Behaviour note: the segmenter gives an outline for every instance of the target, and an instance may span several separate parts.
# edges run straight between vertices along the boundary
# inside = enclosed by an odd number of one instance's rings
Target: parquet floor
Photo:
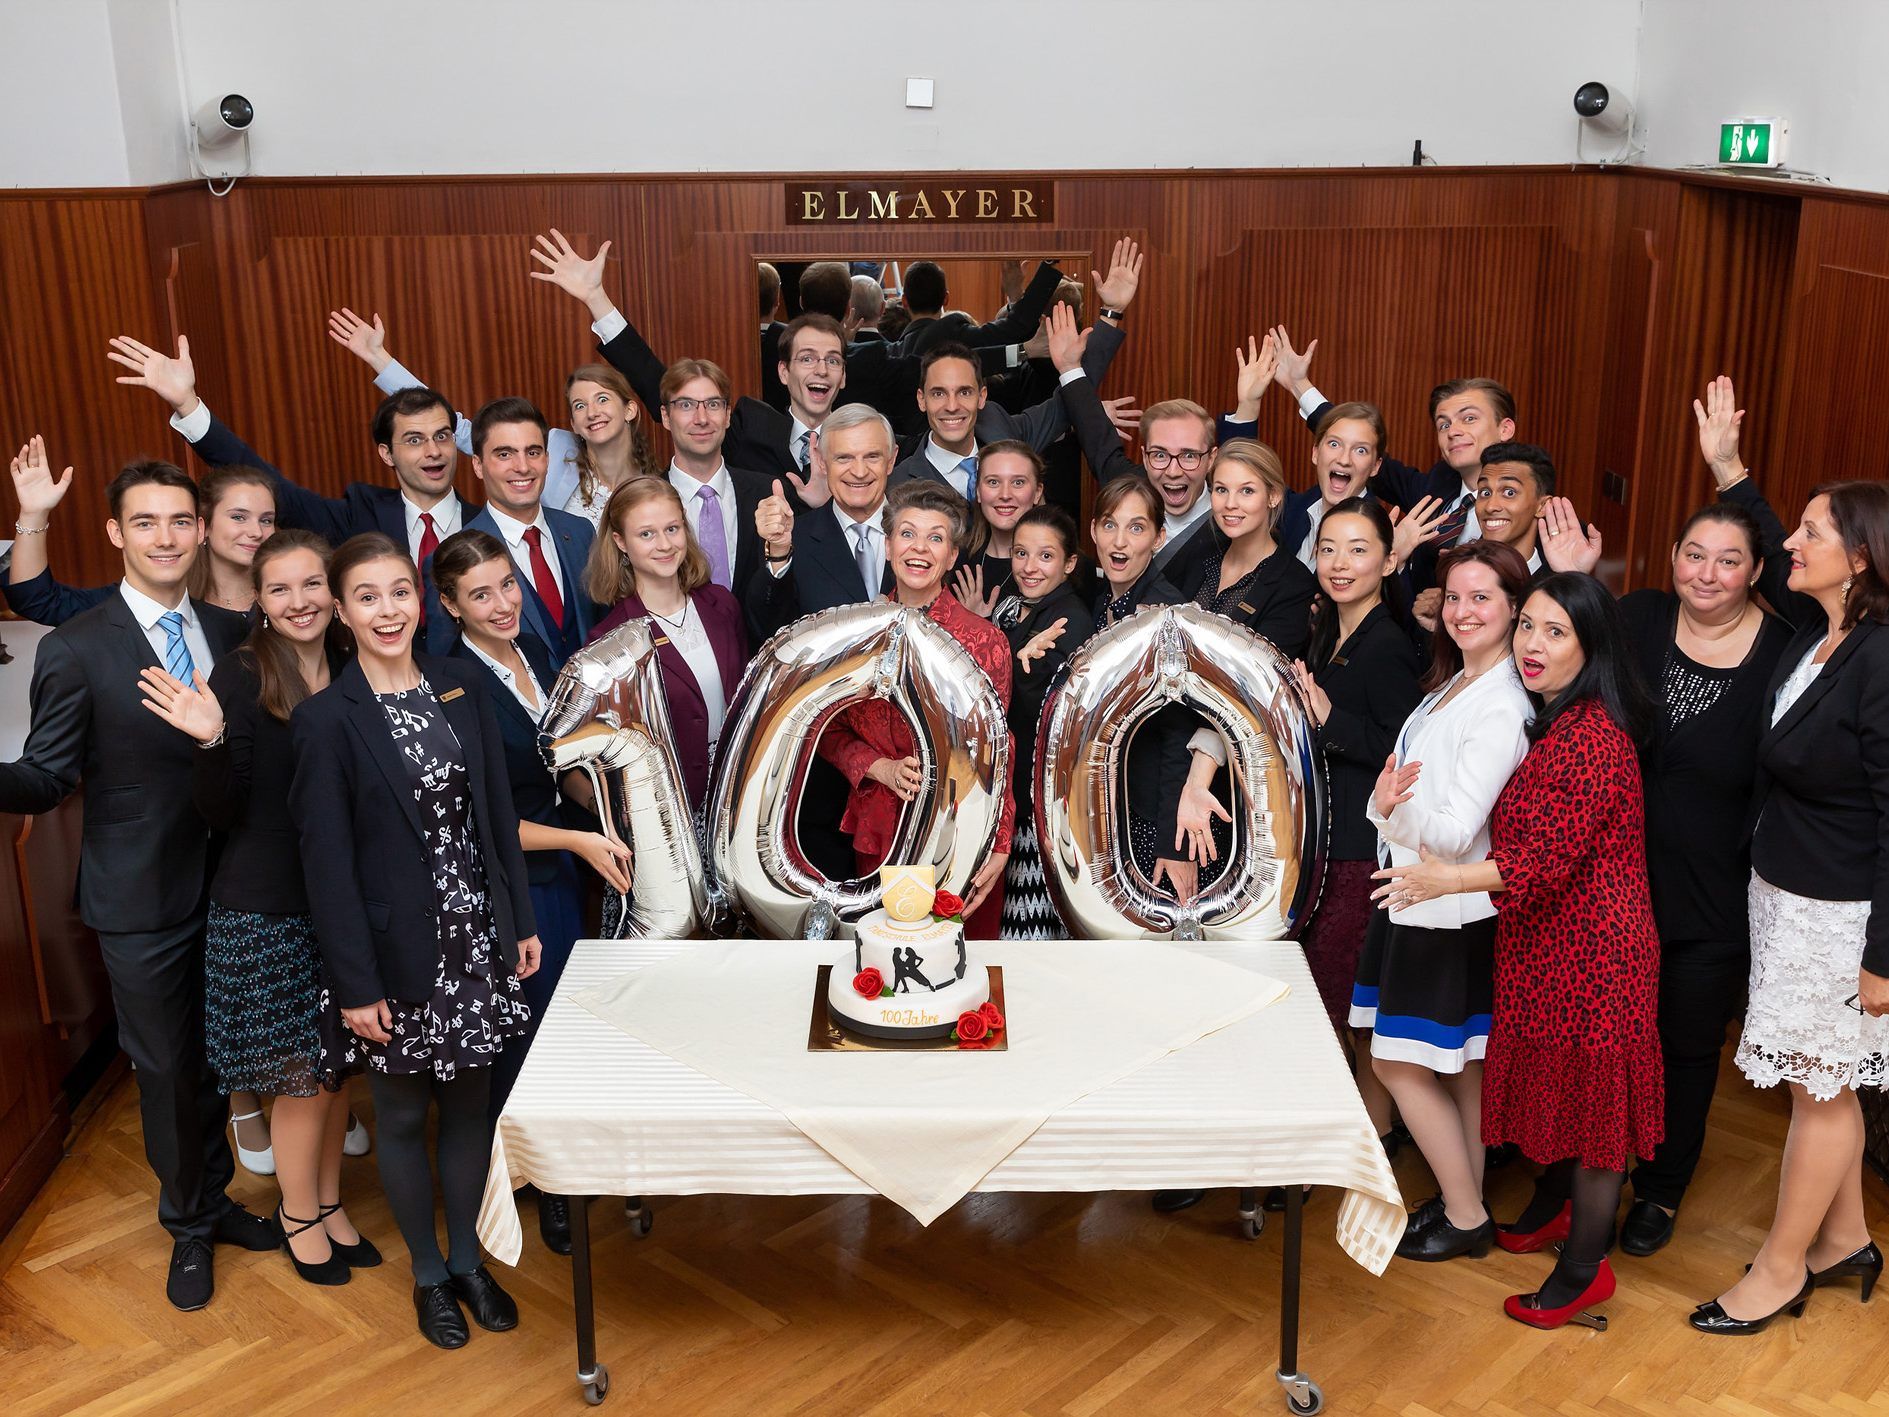
[[[659,1198],[654,1234],[633,1240],[615,1203],[596,1205],[599,1343],[614,1380],[606,1411],[668,1414],[1205,1414],[1284,1411],[1275,1381],[1280,1224],[1251,1244],[1235,1237],[1225,1195],[1174,1219],[1154,1216],[1140,1194],[973,1197],[926,1231],[886,1202],[861,1198]],[[218,1294],[209,1310],[181,1316],[161,1296],[169,1245],[153,1219],[153,1185],[142,1161],[131,1083],[123,1081],[76,1135],[69,1156],[25,1220],[0,1247],[0,1410],[15,1417],[46,1413],[507,1414],[585,1411],[572,1379],[569,1266],[538,1246],[532,1217],[522,1269],[500,1274],[523,1308],[522,1328],[449,1354],[429,1349],[414,1330],[403,1249],[380,1197],[372,1158],[347,1162],[353,1214],[391,1259],[337,1290],[301,1284],[283,1257],[218,1249]],[[1674,1245],[1652,1260],[1618,1259],[1623,1285],[1608,1332],[1535,1333],[1502,1317],[1502,1296],[1534,1285],[1548,1262],[1539,1256],[1394,1266],[1376,1280],[1341,1254],[1331,1236],[1335,1200],[1318,1195],[1308,1207],[1303,1365],[1325,1388],[1328,1412],[1419,1417],[1731,1413],[1852,1414],[1889,1411],[1889,1293],[1861,1307],[1855,1287],[1818,1293],[1805,1317],[1748,1340],[1705,1339],[1683,1323],[1690,1306],[1726,1285],[1755,1247],[1771,1212],[1783,1110],[1727,1074],[1703,1171]],[[1498,1214],[1513,1214],[1528,1184],[1519,1167],[1493,1183]],[[273,1203],[270,1183],[239,1172],[239,1194],[259,1211]],[[1428,1194],[1421,1160],[1406,1154],[1398,1168],[1408,1194]],[[1889,1195],[1872,1178],[1869,1197],[1879,1236],[1889,1229]]]

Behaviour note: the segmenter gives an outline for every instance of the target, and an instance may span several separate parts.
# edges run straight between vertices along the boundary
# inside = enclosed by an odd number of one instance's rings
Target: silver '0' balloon
[[[961,894],[989,854],[1001,817],[1010,752],[1004,709],[990,680],[963,647],[923,611],[883,602],[836,608],[805,617],[779,631],[755,656],[731,702],[711,773],[705,821],[712,893],[739,903],[763,936],[824,937],[878,903],[877,878],[828,879],[810,863],[798,843],[795,821],[816,745],[829,719],[852,703],[886,698],[912,731],[923,778],[919,794],[903,811],[886,860],[901,864],[932,864],[939,888]]]
[[[554,775],[578,768],[592,781],[604,834],[631,846],[634,889],[615,914],[615,938],[686,938],[708,921],[708,900],[700,847],[676,757],[661,668],[646,618],[624,624],[570,657],[559,674],[540,728],[540,750]]]
[[[1193,605],[1149,607],[1090,639],[1070,660],[1065,676],[1044,706],[1034,780],[1043,866],[1051,894],[1072,936],[1095,938],[1138,937],[1169,933],[1240,939],[1280,939],[1293,935],[1316,900],[1325,836],[1324,771],[1311,720],[1284,660],[1267,640],[1226,618]],[[1223,874],[1186,906],[1156,887],[1134,861],[1128,838],[1124,774],[1127,748],[1139,726],[1169,703],[1185,704],[1219,732],[1231,749],[1228,765],[1237,789],[1231,847]]]

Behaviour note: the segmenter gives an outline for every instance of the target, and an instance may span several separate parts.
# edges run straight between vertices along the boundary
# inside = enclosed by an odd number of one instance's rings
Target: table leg
[[[591,1196],[571,1196],[570,1203],[575,1338],[577,1351],[577,1379],[586,1402],[593,1406],[601,1403],[608,1391],[609,1371],[596,1359],[595,1322],[589,1208]]]
[[[1285,1229],[1282,1248],[1280,1363],[1276,1376],[1285,1393],[1287,1408],[1294,1413],[1306,1417],[1321,1411],[1323,1404],[1322,1391],[1298,1367],[1303,1216],[1303,1192],[1300,1184],[1285,1185]]]

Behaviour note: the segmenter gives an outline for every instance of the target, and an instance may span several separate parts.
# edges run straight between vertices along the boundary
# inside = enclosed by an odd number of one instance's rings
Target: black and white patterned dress
[[[462,1069],[492,1064],[508,1038],[524,1031],[529,1015],[519,979],[503,964],[496,927],[487,894],[484,866],[462,746],[425,681],[416,690],[376,695],[411,780],[433,866],[439,936],[439,967],[431,997],[421,1001],[387,1000],[393,1020],[388,1045],[362,1040],[369,1068],[388,1074],[431,1073],[448,1082]]]

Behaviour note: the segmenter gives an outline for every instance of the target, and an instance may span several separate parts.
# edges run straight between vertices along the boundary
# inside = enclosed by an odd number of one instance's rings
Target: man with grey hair
[[[851,342],[881,342],[884,338],[877,327],[886,307],[885,291],[877,278],[861,274],[851,277],[851,293],[845,325]]]

